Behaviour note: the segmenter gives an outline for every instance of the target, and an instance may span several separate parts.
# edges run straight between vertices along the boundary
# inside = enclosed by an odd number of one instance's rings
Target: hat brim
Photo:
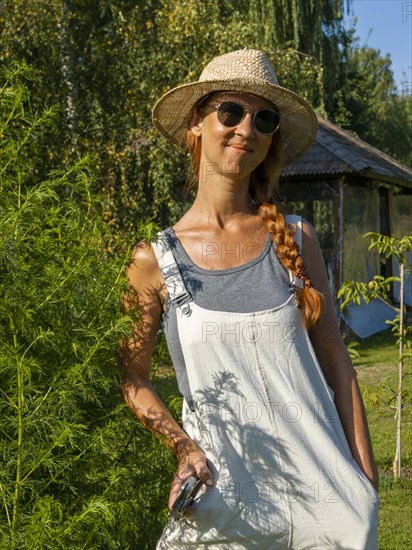
[[[282,139],[284,161],[285,165],[294,162],[306,152],[312,144],[316,136],[318,125],[316,114],[310,105],[300,96],[288,89],[274,84],[264,83],[260,84],[243,78],[241,79],[200,81],[181,85],[169,91],[158,100],[153,109],[153,123],[160,133],[173,142],[182,147],[186,142],[186,132],[189,126],[189,117],[193,107],[201,98],[213,92],[222,91],[237,91],[253,94],[264,98],[273,103],[278,111],[281,119],[280,128]]]

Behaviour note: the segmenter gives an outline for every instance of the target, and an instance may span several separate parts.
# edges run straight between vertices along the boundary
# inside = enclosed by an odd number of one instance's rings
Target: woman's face
[[[201,137],[201,162],[202,178],[217,174],[234,180],[249,180],[250,175],[263,161],[267,154],[273,135],[260,133],[253,125],[253,113],[260,109],[274,109],[274,105],[262,97],[240,92],[219,92],[209,97],[198,113],[192,117],[191,129],[194,134]],[[247,111],[242,121],[236,126],[228,127],[220,123],[217,117],[216,107],[224,101],[232,101],[240,104]]]

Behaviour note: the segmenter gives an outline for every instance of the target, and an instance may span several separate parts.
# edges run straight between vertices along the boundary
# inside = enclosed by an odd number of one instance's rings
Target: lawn
[[[392,390],[396,390],[398,377],[397,362],[397,350],[392,334],[390,330],[361,341],[357,349],[360,356],[354,363],[366,407],[376,461],[378,465],[380,476],[380,487],[379,492],[381,500],[379,531],[379,550],[412,550],[412,523],[411,519],[412,489],[412,432],[411,427],[412,409],[410,405],[404,409],[403,416],[402,456],[403,476],[401,480],[395,481],[392,472],[392,464],[395,452],[396,428],[395,411],[388,402],[393,396]],[[176,382],[172,371],[169,366],[162,366],[156,370],[154,383],[162,397],[167,401],[170,396],[177,395]],[[405,376],[405,390],[412,396],[412,376]]]
[[[361,355],[354,362],[365,403],[374,451],[380,474],[380,491],[381,505],[379,531],[380,550],[410,550],[412,546],[412,523],[411,519],[412,489],[412,431],[411,427],[412,411],[411,405],[404,408],[403,415],[402,456],[403,478],[398,481],[393,480],[392,465],[395,451],[396,429],[395,413],[391,399],[398,383],[397,350],[390,330],[362,341],[357,349]],[[408,402],[412,393],[411,374],[404,377],[404,392],[409,395]]]

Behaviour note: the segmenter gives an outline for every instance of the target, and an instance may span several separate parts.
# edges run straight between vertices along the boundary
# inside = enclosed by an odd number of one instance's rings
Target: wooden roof
[[[282,173],[282,178],[304,179],[316,177],[347,175],[356,175],[370,179],[396,184],[412,188],[412,170],[398,161],[358,138],[331,122],[318,115],[319,129],[314,144],[301,159],[285,168]]]

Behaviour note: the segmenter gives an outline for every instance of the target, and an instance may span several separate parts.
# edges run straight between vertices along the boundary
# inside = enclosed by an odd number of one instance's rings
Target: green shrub
[[[42,134],[53,127],[53,109],[38,116],[31,115],[25,83],[27,68],[20,66],[2,72],[0,88],[0,337],[0,548],[21,549],[144,548],[156,539],[164,521],[168,481],[174,463],[169,451],[141,428],[124,404],[119,391],[117,360],[119,338],[129,333],[134,312],[123,316],[120,305],[122,291],[126,286],[125,270],[129,254],[111,249],[113,238],[101,217],[99,200],[92,194],[93,173],[90,160],[83,159],[50,175],[47,181],[35,181],[36,152]]]

